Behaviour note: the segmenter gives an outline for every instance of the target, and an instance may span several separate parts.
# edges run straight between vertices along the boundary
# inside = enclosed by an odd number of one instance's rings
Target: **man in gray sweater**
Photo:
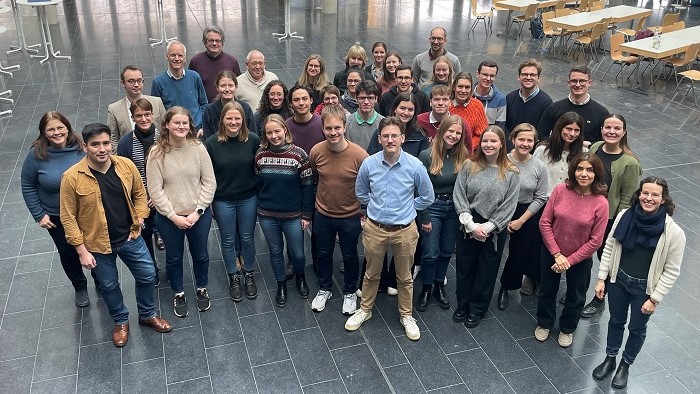
[[[413,75],[418,87],[429,80],[432,73],[433,64],[439,56],[447,56],[453,64],[454,74],[461,72],[461,65],[457,56],[447,51],[444,47],[447,42],[447,35],[446,30],[442,27],[436,27],[431,30],[428,40],[431,46],[429,50],[419,54],[414,58],[412,64]]]

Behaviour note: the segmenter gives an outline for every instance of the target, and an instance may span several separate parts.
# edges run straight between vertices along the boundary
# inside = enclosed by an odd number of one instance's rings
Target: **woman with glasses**
[[[267,84],[263,91],[259,105],[259,110],[254,114],[256,127],[255,132],[261,137],[263,133],[263,121],[271,114],[279,114],[284,120],[294,115],[293,114],[290,103],[289,91],[284,83],[278,80],[273,80]]]
[[[323,97],[322,88],[330,84],[329,78],[326,72],[326,66],[322,57],[317,54],[312,54],[307,59],[304,65],[304,67],[295,85],[305,86],[313,92],[311,109],[312,113],[316,109],[318,105],[322,103]]]

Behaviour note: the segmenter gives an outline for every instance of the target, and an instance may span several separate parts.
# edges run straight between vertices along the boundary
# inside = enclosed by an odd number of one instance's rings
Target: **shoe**
[[[210,298],[206,289],[207,288],[202,288],[204,289],[197,289],[196,294],[196,299],[197,307],[200,312],[204,312],[208,310],[211,306]]]
[[[439,306],[443,309],[449,309],[450,305],[450,301],[448,296],[446,294],[444,285],[442,282],[436,281],[433,286],[433,294]]]
[[[460,322],[464,322],[467,316],[467,311],[457,309],[453,314],[453,321],[460,323]]]
[[[295,274],[293,265],[292,265],[288,263],[285,267],[285,275],[287,279],[291,279],[293,278]]]
[[[252,272],[245,272],[244,277],[244,284],[246,297],[251,300],[257,298],[257,289],[254,277],[254,273]]]
[[[123,347],[128,341],[129,328],[129,324],[127,323],[122,325],[115,325],[113,333],[113,342],[116,347]]]
[[[275,300],[276,305],[279,307],[283,307],[286,305],[287,299],[287,293],[286,278],[285,280],[277,282],[277,290]]]
[[[464,325],[468,328],[473,328],[477,327],[480,323],[481,317],[478,316],[473,314],[469,314],[464,322]]]
[[[626,388],[628,380],[629,370],[629,364],[623,359],[622,359],[616,371],[611,383],[611,387],[618,389],[622,389]]]
[[[563,305],[565,305],[566,301],[566,297],[565,295],[560,298],[559,299],[559,303]]]
[[[174,314],[178,317],[185,318],[188,314],[188,310],[186,298],[183,292],[181,295],[175,295],[173,303],[174,305]]]
[[[432,291],[432,285],[428,284],[428,285],[424,284],[421,292],[418,297],[416,301],[415,307],[418,311],[422,312],[427,310],[430,298],[430,295]]]
[[[350,293],[344,295],[342,310],[343,315],[350,315],[354,314],[357,309],[357,297],[355,293]]]
[[[534,292],[535,287],[535,283],[533,280],[526,276],[524,276],[522,282],[520,290],[519,290],[522,295],[524,295],[528,296],[533,294]]]
[[[595,295],[593,298],[584,308],[581,315],[581,318],[592,318],[596,316],[600,313],[605,309],[605,299],[600,299]]]
[[[508,290],[507,290],[502,287],[501,287],[499,291],[498,298],[497,306],[499,310],[506,310],[509,305],[509,294]]]
[[[362,291],[363,290],[359,289],[354,293],[356,294],[358,298],[362,298]]]
[[[331,290],[325,291],[327,290],[319,290],[317,294],[313,300],[311,305],[311,309],[316,312],[320,312],[324,310],[327,300],[331,298],[332,294]]]
[[[160,278],[159,273],[160,275],[160,270],[156,265],[155,270],[155,274],[154,287],[159,287],[160,283]]]
[[[402,316],[400,319],[401,324],[404,326],[405,331],[405,335],[411,340],[416,341],[420,339],[420,331],[416,323],[415,317],[408,316]]]
[[[537,326],[534,333],[535,338],[539,341],[542,342],[546,341],[549,336],[550,329],[544,328],[540,326]]]
[[[605,360],[593,370],[592,375],[595,379],[599,380],[603,380],[608,376],[615,370],[616,364],[616,356],[606,356]]]
[[[398,293],[397,289],[392,287],[388,287],[387,290],[387,294],[391,296],[396,296]]]
[[[298,292],[302,299],[307,299],[309,294],[309,288],[305,280],[305,276],[303,275],[297,275],[296,278],[296,288]]]
[[[144,320],[139,318],[139,325],[151,327],[155,331],[161,333],[166,333],[172,331],[172,326],[169,322],[162,318],[157,316]]]
[[[558,338],[558,343],[561,347],[565,348],[571,346],[571,345],[573,341],[573,333],[566,333],[560,332]]]
[[[239,302],[243,300],[241,285],[241,279],[242,275],[238,274],[229,274],[229,288],[230,298],[235,302]]]
[[[360,328],[363,323],[368,320],[372,317],[372,311],[365,311],[361,309],[357,309],[355,313],[346,321],[345,328],[348,331],[354,331]]]
[[[165,246],[161,236],[158,234],[154,234],[154,237],[156,248],[161,251],[165,249]]]
[[[90,301],[87,289],[84,289],[80,290],[75,290],[75,305],[78,307],[85,307],[89,305]]]
[[[344,262],[341,262],[339,267],[339,271],[342,273],[346,272],[345,271]]]

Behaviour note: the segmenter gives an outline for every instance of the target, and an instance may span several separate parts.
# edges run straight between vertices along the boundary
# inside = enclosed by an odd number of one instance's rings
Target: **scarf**
[[[637,245],[648,248],[655,248],[661,235],[664,231],[666,214],[666,208],[663,204],[656,213],[649,215],[645,214],[640,204],[635,204],[635,206],[627,210],[622,216],[614,232],[613,237],[621,243],[624,248],[633,249]]]

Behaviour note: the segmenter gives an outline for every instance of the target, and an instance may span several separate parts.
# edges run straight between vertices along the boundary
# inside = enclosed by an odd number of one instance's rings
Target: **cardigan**
[[[634,157],[628,154],[624,154],[619,158],[611,163],[612,182],[608,190],[607,196],[609,207],[609,218],[615,218],[620,211],[630,206],[630,199],[638,187],[641,178],[642,168],[640,162]],[[595,153],[605,143],[601,141],[592,145],[589,150],[590,153]]]

